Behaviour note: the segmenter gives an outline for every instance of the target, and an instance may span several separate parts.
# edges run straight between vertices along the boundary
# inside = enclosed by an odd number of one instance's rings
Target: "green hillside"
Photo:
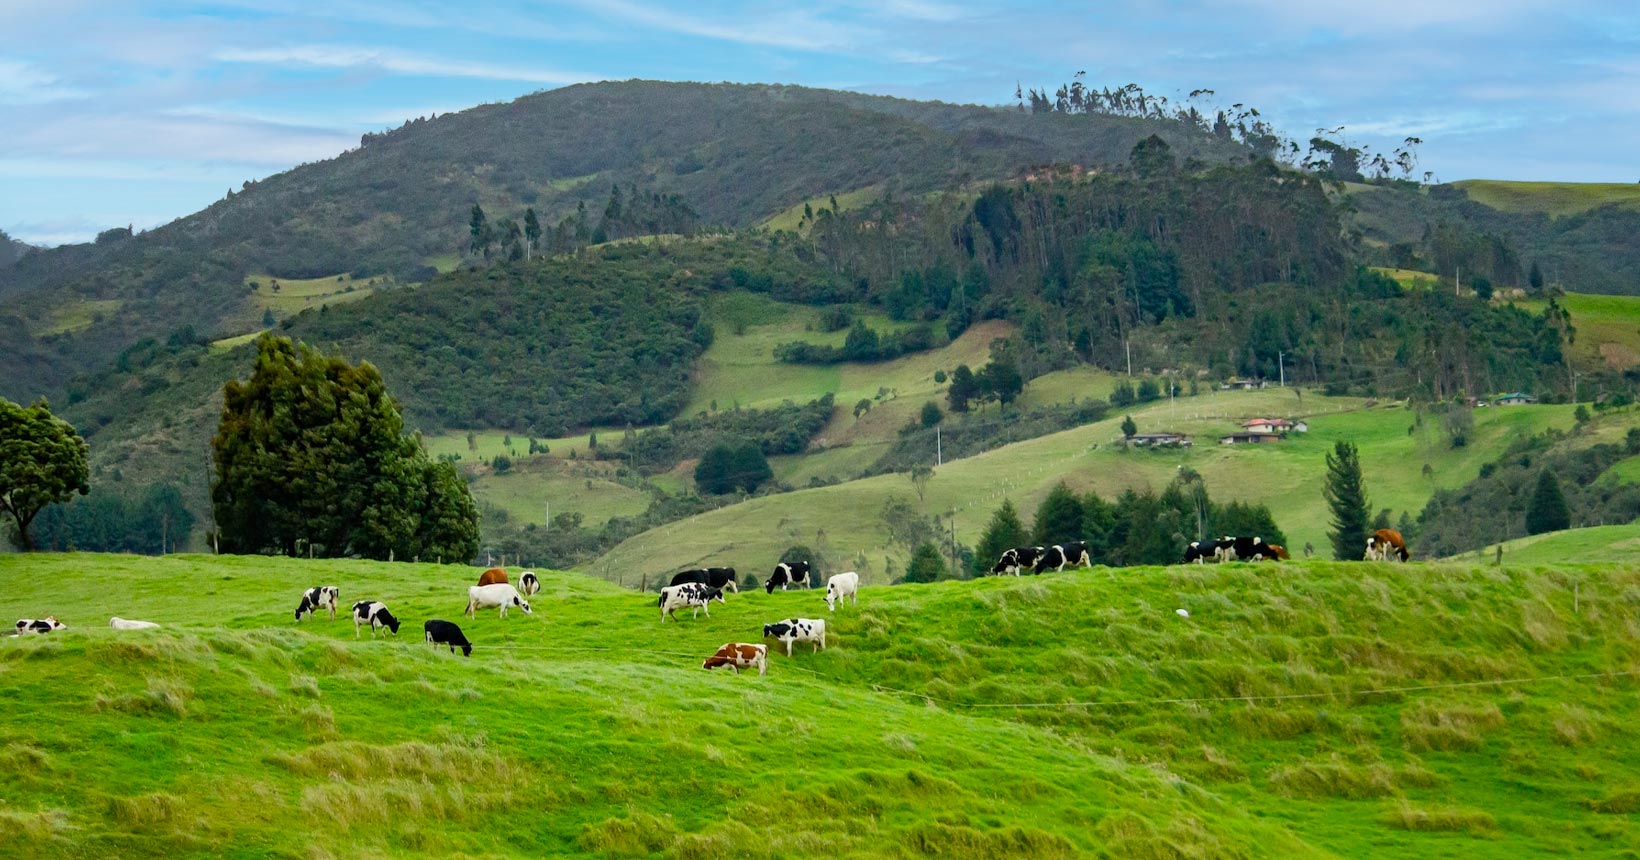
[[[1640,183],[1595,183],[1533,182],[1490,180],[1466,180],[1451,183],[1466,192],[1470,199],[1495,209],[1516,213],[1543,213],[1552,216],[1562,216],[1580,213],[1601,206],[1614,204],[1627,208],[1640,209]]]
[[[1640,847],[1632,816],[1640,790],[1636,735],[1623,729],[1636,703],[1627,594],[1638,585],[1632,571],[1339,564],[1143,569],[864,590],[860,607],[833,614],[826,652],[772,655],[768,677],[701,672],[698,662],[726,639],[755,640],[762,622],[819,609],[816,593],[738,594],[699,621],[659,624],[651,599],[574,575],[546,573],[534,616],[462,620],[476,647],[470,660],[417,644],[421,618],[457,618],[472,568],[240,557],[0,556],[2,617],[56,615],[71,627],[50,636],[0,639],[0,685],[9,709],[0,737],[9,777],[0,799],[0,844],[9,856],[231,857],[385,856],[826,857],[1535,857],[1587,852],[1619,857]],[[293,623],[289,614],[301,587],[338,583],[344,599],[385,598],[408,624],[396,640],[355,640],[346,620]],[[98,586],[44,594],[23,587],[70,568]],[[116,632],[103,625],[110,614],[163,622],[165,630]]]
[[[1358,445],[1371,507],[1417,515],[1436,488],[1463,485],[1512,438],[1572,424],[1572,406],[1536,406],[1476,410],[1476,430],[1465,447],[1453,449],[1434,419],[1423,420],[1396,404],[1367,407],[1365,401],[1269,388],[1262,391],[1219,392],[1131,409],[1090,425],[1018,443],[938,467],[921,503],[905,474],[892,474],[754,499],[670,524],[631,538],[600,559],[599,567],[653,575],[695,564],[728,564],[745,568],[770,568],[785,548],[800,543],[824,553],[843,569],[857,568],[867,581],[886,582],[890,567],[903,572],[907,551],[891,542],[880,513],[890,497],[906,498],[931,515],[956,511],[955,537],[960,544],[975,545],[992,510],[1010,498],[1027,521],[1048,491],[1061,480],[1079,492],[1094,490],[1111,499],[1128,487],[1163,489],[1183,465],[1200,472],[1214,498],[1267,504],[1295,550],[1307,542],[1326,553],[1327,514],[1321,491],[1326,455],[1338,439]],[[1253,417],[1307,417],[1311,431],[1272,445],[1219,445],[1218,438]],[[1179,432],[1193,435],[1194,448],[1183,450],[1129,451],[1117,443],[1124,414],[1132,414],[1142,432]]]
[[[1547,533],[1509,541],[1502,543],[1504,563],[1514,565],[1591,564],[1615,565],[1632,568],[1640,558],[1640,522],[1623,525],[1595,526]],[[1464,560],[1480,560],[1488,564],[1497,558],[1498,545],[1494,544],[1476,552],[1463,555]]]
[[[1595,295],[1571,292],[1556,299],[1571,315],[1577,337],[1572,346],[1573,355],[1585,366],[1625,370],[1640,364],[1640,296]],[[1539,314],[1546,303],[1541,301],[1515,303]]]

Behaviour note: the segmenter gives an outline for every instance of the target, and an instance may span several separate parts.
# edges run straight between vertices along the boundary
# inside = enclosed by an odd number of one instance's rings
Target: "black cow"
[[[1215,561],[1222,560],[1222,551],[1227,542],[1214,539],[1191,542],[1187,547],[1184,558],[1184,563],[1201,563],[1210,558]]]
[[[766,593],[772,593],[777,585],[783,592],[790,587],[802,588],[809,588],[810,566],[808,562],[799,561],[779,563],[765,584]]]
[[[426,641],[436,648],[439,644],[448,645],[452,654],[457,647],[461,648],[464,656],[470,657],[473,646],[466,638],[458,625],[444,620],[433,619],[425,622],[424,629]]]
[[[669,584],[674,586],[689,583],[695,583],[738,592],[738,585],[734,568],[722,568],[715,567],[683,571],[675,575]]]
[[[1041,574],[1051,568],[1062,572],[1065,566],[1092,566],[1086,544],[1079,541],[1046,547],[1032,569],[1034,574]]]
[[[1006,572],[1018,576],[1024,568],[1033,566],[1043,552],[1043,548],[1027,546],[1013,548],[1005,551],[991,572],[994,576]]]
[[[1263,541],[1261,537],[1242,537],[1226,536],[1220,540],[1220,552],[1224,560],[1235,561],[1277,560],[1278,555],[1271,545]]]

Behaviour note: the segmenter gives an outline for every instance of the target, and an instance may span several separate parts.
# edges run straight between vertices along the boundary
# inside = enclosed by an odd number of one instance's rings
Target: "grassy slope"
[[[1327,517],[1321,493],[1325,456],[1338,439],[1359,445],[1371,506],[1418,513],[1435,487],[1458,486],[1477,475],[1481,465],[1514,437],[1572,423],[1570,406],[1503,407],[1475,412],[1476,431],[1467,448],[1451,449],[1433,420],[1413,430],[1415,415],[1392,405],[1363,410],[1361,400],[1304,395],[1302,405],[1290,389],[1255,392],[1220,392],[1131,410],[1142,432],[1168,430],[1194,434],[1197,448],[1178,451],[1126,451],[1116,444],[1121,416],[952,462],[936,470],[921,506],[930,513],[957,510],[956,540],[972,545],[1002,498],[1011,498],[1027,521],[1049,489],[1062,480],[1081,492],[1093,489],[1112,498],[1128,486],[1163,489],[1182,464],[1200,471],[1215,499],[1253,501],[1268,504],[1294,547],[1310,542],[1325,552]],[[892,474],[832,486],[757,498],[638,535],[612,550],[599,563],[615,569],[653,574],[709,561],[760,570],[771,565],[783,548],[800,542],[822,550],[840,564],[857,566],[868,581],[886,581],[890,561],[903,571],[904,550],[891,545],[878,513],[887,499],[896,495],[916,502],[913,487],[904,475]],[[1311,432],[1269,446],[1220,446],[1215,438],[1246,417],[1310,415]],[[1433,470],[1427,479],[1421,469],[1427,461]]]
[[[1527,182],[1492,180],[1467,180],[1451,183],[1467,192],[1470,199],[1499,210],[1516,213],[1542,212],[1552,216],[1571,215],[1608,204],[1616,204],[1629,208],[1640,208],[1640,185],[1629,183],[1595,183]]]
[[[1619,564],[1632,567],[1640,555],[1640,523],[1591,527],[1554,532],[1507,541],[1503,545],[1503,560],[1511,565],[1588,564]],[[1476,558],[1489,563],[1496,559],[1497,544],[1474,554],[1465,554],[1464,559]]]
[[[658,626],[650,600],[574,575],[547,574],[535,616],[465,622],[478,647],[470,661],[413,643],[422,617],[456,617],[471,569],[373,563],[191,557],[0,556],[0,618],[53,612],[74,626],[59,635],[0,641],[0,692],[9,704],[0,743],[11,776],[0,798],[0,843],[9,855],[216,857],[628,856],[713,857],[1523,857],[1582,851],[1621,856],[1640,847],[1628,812],[1640,798],[1639,737],[1623,729],[1638,702],[1632,678],[1607,678],[1365,694],[1364,690],[1636,669],[1632,571],[1496,571],[1485,568],[1337,564],[1150,569],[865,590],[861,607],[830,616],[833,646],[821,654],[774,655],[768,678],[701,673],[698,659],[726,639],[754,639],[760,622],[818,608],[815,593],[733,596],[708,619]],[[293,624],[287,613],[300,587],[335,581],[346,599],[384,597],[411,625],[396,642],[353,641],[346,621]],[[43,598],[25,587],[66,568],[97,584]],[[159,620],[170,629],[117,634],[100,625],[110,614]],[[1315,698],[1168,703],[1160,699],[1298,695]],[[972,707],[1067,701],[1126,702],[1098,707]],[[1568,583],[1581,580],[1580,614],[1573,615]]]
[[[1571,314],[1577,337],[1572,349],[1576,357],[1586,364],[1602,364],[1620,370],[1640,364],[1640,296],[1616,296],[1569,293],[1559,300]],[[1517,302],[1517,304],[1540,314],[1545,304],[1541,301]]]

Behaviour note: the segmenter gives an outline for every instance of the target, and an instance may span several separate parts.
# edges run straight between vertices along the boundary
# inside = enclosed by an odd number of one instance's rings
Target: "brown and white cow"
[[[703,669],[711,669],[728,666],[737,674],[743,669],[757,668],[760,675],[767,675],[767,646],[763,644],[727,643],[718,649],[716,653],[703,662]]]
[[[1371,561],[1399,560],[1405,562],[1411,558],[1402,535],[1399,531],[1391,529],[1378,529],[1367,540],[1364,558]]]
[[[1275,559],[1286,560],[1290,560],[1290,554],[1282,545],[1270,544],[1268,546],[1271,553],[1273,553]]]
[[[505,568],[491,568],[483,572],[477,584],[477,585],[482,586],[497,584],[505,584],[509,583],[508,575]]]

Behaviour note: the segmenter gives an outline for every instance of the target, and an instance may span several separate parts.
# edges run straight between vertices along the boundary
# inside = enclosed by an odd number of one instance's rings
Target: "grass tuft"
[[[1403,712],[1401,718],[1402,735],[1407,747],[1417,751],[1440,750],[1471,750],[1479,748],[1483,742],[1483,733],[1504,726],[1505,719],[1499,707],[1494,703],[1439,705],[1423,699],[1413,707]]]
[[[1497,829],[1497,822],[1491,814],[1481,810],[1453,807],[1437,807],[1433,808],[1417,807],[1403,800],[1395,807],[1380,817],[1380,822],[1392,828],[1410,831],[1429,832],[1466,832],[1477,835],[1493,835]]]
[[[94,703],[95,709],[118,711],[134,715],[171,716],[180,719],[186,715],[192,691],[187,685],[175,679],[150,676],[145,691],[131,694],[121,694],[107,693],[98,695]]]

